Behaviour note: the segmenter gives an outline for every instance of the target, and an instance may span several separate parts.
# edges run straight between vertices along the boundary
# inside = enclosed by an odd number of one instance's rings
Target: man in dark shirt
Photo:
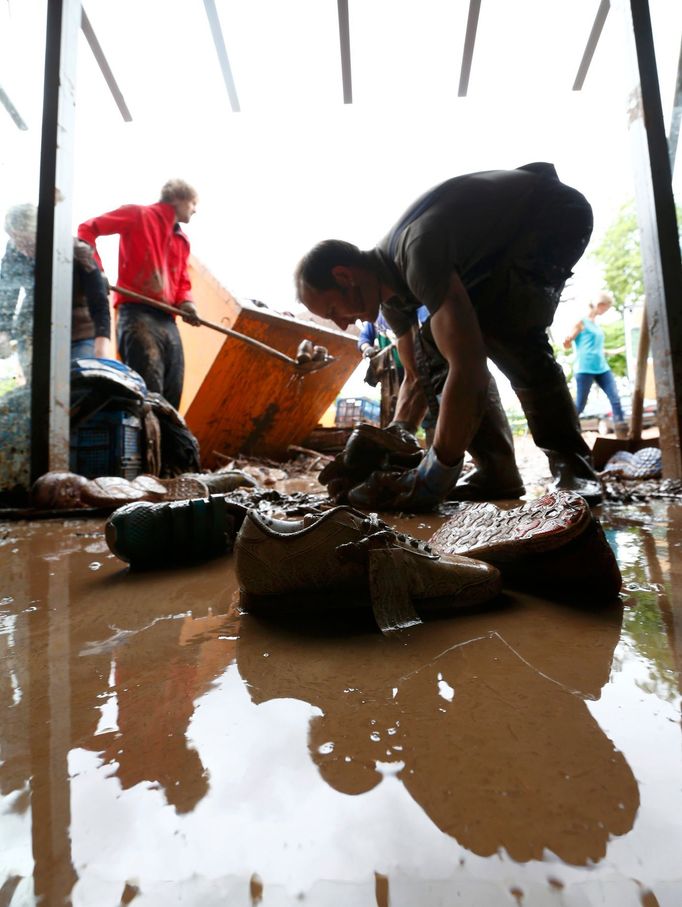
[[[380,309],[398,337],[399,354],[406,370],[394,421],[415,430],[425,411],[425,397],[417,362],[422,346],[420,332],[432,339],[435,352],[446,364],[438,394],[440,409],[432,446],[417,469],[399,475],[377,472],[348,494],[353,505],[401,509],[427,509],[446,499],[489,499],[517,496],[524,491],[514,458],[512,435],[486,364],[489,357],[509,379],[522,404],[535,443],[547,453],[555,487],[576,490],[595,503],[601,494],[564,374],[554,358],[547,334],[566,280],[587,246],[592,230],[592,208],[578,191],[561,183],[552,164],[536,163],[511,171],[489,171],[457,177],[435,187],[415,202],[374,250],[364,251],[335,239],[318,244],[297,266],[296,281],[299,298],[312,313],[331,319],[343,330],[357,319],[375,320]],[[457,485],[465,450],[471,451],[477,467],[473,475]],[[419,333],[416,313],[420,305],[428,307],[431,317]]]

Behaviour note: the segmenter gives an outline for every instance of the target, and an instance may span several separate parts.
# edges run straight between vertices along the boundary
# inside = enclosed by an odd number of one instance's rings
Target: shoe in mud
[[[247,514],[235,544],[235,565],[244,609],[256,613],[276,615],[283,610],[275,598],[303,592],[326,592],[325,596],[316,599],[316,607],[335,607],[331,592],[344,593],[342,607],[365,606],[368,591],[376,621],[384,633],[422,622],[419,614],[449,614],[461,607],[485,603],[500,592],[500,576],[497,568],[467,557],[438,555],[422,542],[393,530],[375,517],[342,505],[319,516],[306,516],[303,520],[289,523],[267,517],[253,510]]]
[[[429,540],[430,546],[439,553],[467,555],[494,565],[501,571],[503,582],[560,596],[567,594],[612,600],[620,591],[622,579],[616,559],[599,522],[593,515],[585,498],[574,492],[557,491],[522,506],[507,510],[501,509],[490,503],[461,504],[457,511]]]
[[[203,498],[158,503],[138,502],[122,506],[110,516],[105,525],[105,538],[112,553],[137,568],[165,567],[200,562],[232,551],[235,539],[247,512],[244,506],[228,501],[220,494]]]
[[[258,482],[252,477],[242,470],[226,470],[221,472],[207,473],[196,473],[188,474],[187,478],[195,479],[203,483],[210,494],[226,494],[239,488],[246,487],[253,488],[258,487]]]
[[[382,429],[368,423],[361,423],[356,425],[347,442],[343,454],[343,463],[350,469],[367,466],[371,466],[370,471],[380,465],[403,465],[409,468],[418,464],[422,457],[423,452],[415,436],[401,426],[395,425]]]

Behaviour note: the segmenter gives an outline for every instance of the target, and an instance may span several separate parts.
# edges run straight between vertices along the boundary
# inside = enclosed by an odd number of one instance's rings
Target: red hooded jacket
[[[96,239],[102,235],[120,234],[118,285],[154,299],[178,306],[185,301],[192,301],[187,265],[190,249],[189,240],[176,223],[175,209],[171,204],[159,202],[148,206],[126,205],[83,222],[78,229],[78,237],[95,248],[95,255],[101,269],[101,261],[96,251]],[[115,293],[114,306],[137,301]]]

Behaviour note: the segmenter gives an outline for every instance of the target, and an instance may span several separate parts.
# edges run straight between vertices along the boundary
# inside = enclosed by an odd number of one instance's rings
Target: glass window
[[[0,9],[0,428],[0,502],[23,502],[29,486],[30,396],[32,350],[34,273],[42,111],[46,4],[37,0],[27,0],[19,4],[1,4]]]

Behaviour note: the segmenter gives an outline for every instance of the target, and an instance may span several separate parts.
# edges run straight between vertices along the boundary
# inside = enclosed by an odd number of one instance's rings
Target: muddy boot
[[[486,409],[478,429],[468,448],[476,466],[474,471],[462,479],[448,496],[448,500],[463,501],[484,501],[516,499],[526,492],[516,463],[513,436],[495,381],[491,377],[487,397]]]
[[[581,495],[591,504],[601,503],[603,496],[601,484],[591,464],[591,452],[581,434],[579,419],[567,385],[563,382],[536,388],[515,388],[527,419],[529,429],[536,445],[546,453],[554,480],[549,490],[574,491]]]

